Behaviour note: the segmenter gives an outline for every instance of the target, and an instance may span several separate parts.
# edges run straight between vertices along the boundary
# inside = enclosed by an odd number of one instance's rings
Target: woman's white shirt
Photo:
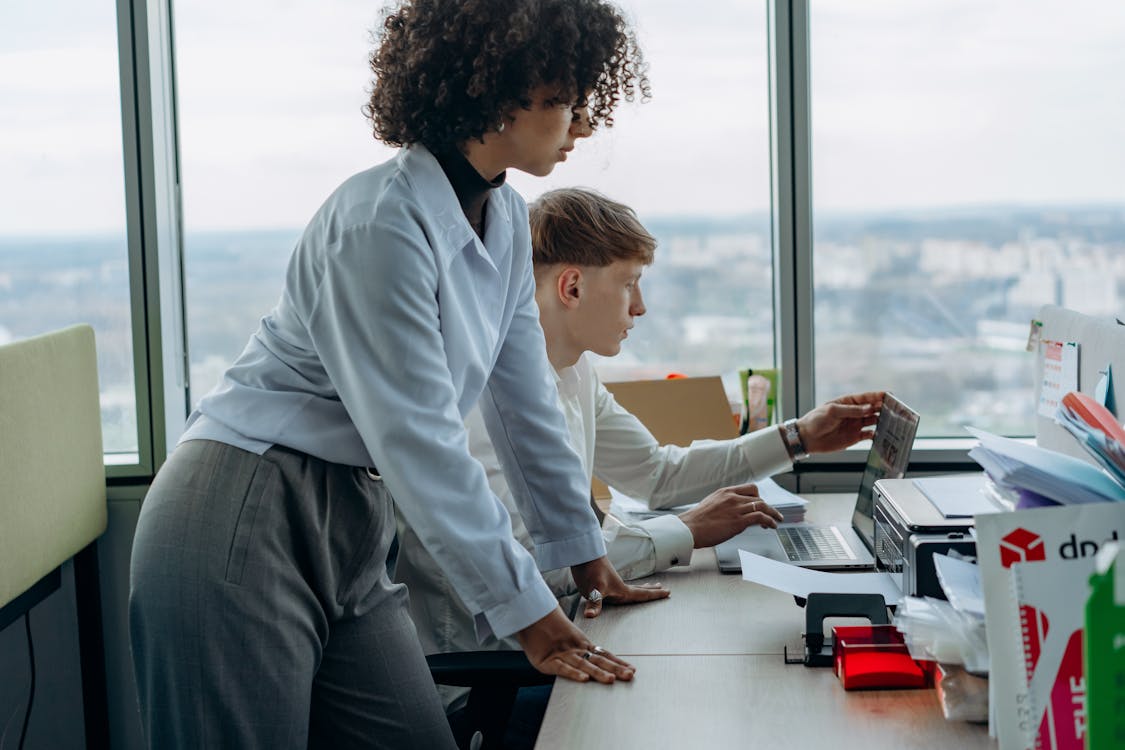
[[[283,294],[214,391],[200,401],[181,440],[213,439],[261,454],[278,444],[336,463],[377,468],[399,508],[473,614],[478,636],[509,635],[546,615],[557,602],[537,571],[566,567],[605,555],[604,541],[588,502],[587,474],[567,438],[567,427],[555,404],[556,393],[535,306],[526,205],[513,189],[504,185],[489,195],[484,242],[474,234],[440,165],[424,147],[403,148],[394,159],[350,178],[328,198],[305,230],[291,258]],[[535,561],[512,536],[508,512],[491,491],[483,467],[469,455],[464,418],[477,404],[497,451],[512,471],[509,486],[535,545]]]

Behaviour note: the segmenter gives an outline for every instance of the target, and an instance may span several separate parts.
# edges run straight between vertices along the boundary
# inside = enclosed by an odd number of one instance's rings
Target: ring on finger
[[[593,646],[588,653],[594,653],[592,654],[602,655],[606,653],[605,649],[599,646]]]
[[[583,653],[583,658],[588,661],[590,660],[592,656],[592,652],[588,650]]]

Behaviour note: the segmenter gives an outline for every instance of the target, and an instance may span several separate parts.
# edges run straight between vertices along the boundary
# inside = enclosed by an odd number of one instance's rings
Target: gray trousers
[[[455,746],[409,615],[406,588],[389,581],[385,563],[395,528],[392,499],[382,482],[364,469],[333,464],[277,446],[260,456],[221,443],[199,440],[179,445],[159,472],[142,506],[132,554],[129,612],[132,651],[146,741],[151,748],[451,748]]]

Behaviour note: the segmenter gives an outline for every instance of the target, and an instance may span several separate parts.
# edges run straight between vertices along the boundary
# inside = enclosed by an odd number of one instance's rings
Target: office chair
[[[105,531],[107,523],[106,491],[94,335],[91,326],[81,325],[0,346],[0,630],[10,625],[61,586],[61,565],[73,556],[86,742],[87,748],[109,748],[104,655],[95,540]]]
[[[475,651],[467,652],[433,654],[426,658],[435,684],[471,688],[466,709],[470,726],[469,735],[478,730],[483,738],[482,750],[491,750],[501,748],[510,715],[520,688],[554,684],[554,676],[541,673],[532,666],[522,651]],[[604,513],[591,493],[590,504],[600,524],[604,519]]]
[[[509,719],[519,688],[553,684],[554,676],[541,673],[532,666],[522,651],[476,651],[472,652],[434,654],[427,657],[430,670],[436,684],[471,688],[466,709],[470,725],[469,732],[480,731],[483,737],[482,750],[501,748]]]

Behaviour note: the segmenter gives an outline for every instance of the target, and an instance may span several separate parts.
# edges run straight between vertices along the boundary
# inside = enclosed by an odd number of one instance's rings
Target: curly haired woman
[[[570,566],[581,591],[620,604],[663,597],[667,590],[626,586],[608,563],[578,458],[569,447],[549,371],[535,303],[526,205],[504,181],[507,168],[544,176],[600,124],[609,125],[618,100],[648,93],[643,61],[623,18],[602,0],[406,0],[387,12],[370,65],[376,77],[367,111],[377,139],[402,147],[394,159],[345,180],[314,215],[292,254],[282,295],[216,389],[200,401],[179,444],[152,483],[139,519],[131,563],[130,629],[143,724],[149,745],[158,748],[453,747],[453,742],[406,607],[406,589],[389,581],[385,567],[395,528],[392,500],[446,572],[483,634],[515,635],[538,670],[571,680],[607,682],[632,678],[633,667],[592,643],[565,617],[537,570]],[[462,418],[479,401],[536,543],[536,561],[512,537],[508,514],[489,489],[483,469],[468,453]]]

